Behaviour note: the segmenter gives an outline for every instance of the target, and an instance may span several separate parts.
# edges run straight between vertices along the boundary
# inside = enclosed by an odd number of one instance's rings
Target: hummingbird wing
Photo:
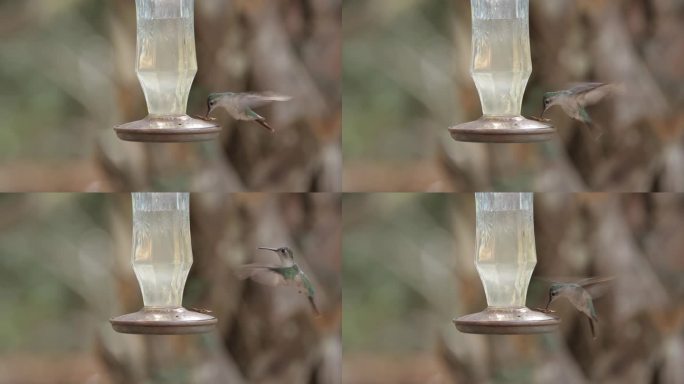
[[[567,90],[573,94],[579,94],[587,92],[602,86],[606,84],[605,83],[595,82],[578,82],[576,83],[572,83],[570,88]]]
[[[595,285],[607,283],[612,281],[616,278],[612,276],[607,276],[609,277],[593,277],[580,280],[575,284],[579,285],[586,289]]]
[[[587,106],[595,104],[599,102],[606,97],[610,95],[615,91],[615,87],[611,84],[597,83],[579,83],[572,87],[569,91],[576,99],[580,106]]]
[[[236,94],[235,97],[241,109],[247,109],[258,108],[269,104],[273,102],[282,101],[287,101],[291,100],[291,96],[281,95],[270,92],[264,93],[246,93]]]
[[[576,283],[578,285],[583,288],[589,293],[592,298],[597,298],[603,295],[610,288],[610,284],[616,278],[612,276],[606,277],[594,277],[581,280]]]
[[[615,276],[595,277],[569,276],[555,276],[551,277],[547,276],[532,276],[532,281],[537,282],[542,282],[549,285],[556,283],[573,283],[578,285],[586,289],[591,288],[598,285],[603,285],[604,283],[608,283],[615,280]]]
[[[253,264],[241,266],[236,273],[241,280],[250,279],[261,284],[274,287],[284,285],[287,283],[283,276],[275,271],[275,270],[280,267]]]

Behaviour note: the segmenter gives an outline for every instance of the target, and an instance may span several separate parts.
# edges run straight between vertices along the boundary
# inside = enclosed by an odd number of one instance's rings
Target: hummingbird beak
[[[275,252],[276,252],[279,250],[277,249],[265,247],[260,247],[257,249],[264,250],[269,250]]]
[[[552,298],[550,294],[549,297],[546,307],[545,306],[545,310],[546,308],[547,310],[552,301]]]
[[[545,114],[548,110],[551,107],[545,107],[542,112],[540,117],[543,118]]]

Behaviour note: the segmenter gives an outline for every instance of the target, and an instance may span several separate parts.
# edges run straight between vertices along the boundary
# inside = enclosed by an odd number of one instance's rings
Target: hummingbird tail
[[[590,133],[592,137],[595,141],[599,141],[602,137],[604,133],[602,129],[596,124],[592,121],[591,120],[587,122],[585,122],[585,124],[589,129]]]
[[[255,121],[264,127],[269,131],[272,133],[275,133],[275,129],[267,123],[265,119],[261,118],[263,119],[257,119],[253,121]]]
[[[321,315],[319,310],[318,309],[314,299],[313,296],[308,296],[308,299],[311,305],[314,312],[317,317]]]
[[[596,333],[595,324],[593,319],[589,317],[587,317],[590,327],[592,335],[592,338],[595,339],[597,338]]]

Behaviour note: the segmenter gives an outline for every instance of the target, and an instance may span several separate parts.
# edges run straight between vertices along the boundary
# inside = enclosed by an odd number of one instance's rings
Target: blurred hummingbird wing
[[[603,284],[611,282],[616,278],[612,276],[608,276],[606,277],[593,277],[584,279],[577,281],[576,285],[577,284],[586,289],[596,285]]]
[[[570,85],[568,91],[575,95],[582,94],[593,90],[605,85],[604,83],[594,82],[582,82],[578,83],[574,83]]]
[[[577,282],[577,284],[586,290],[590,294],[592,298],[597,298],[603,296],[610,288],[610,283],[616,278],[612,276],[607,277],[596,277],[584,279]]]
[[[616,278],[612,276],[606,277],[593,277],[589,278],[573,276],[540,277],[534,275],[531,279],[537,283],[550,285],[557,283],[574,283],[585,289],[594,298],[602,296],[610,287],[609,283]]]
[[[546,277],[532,276],[532,281],[539,283],[551,284],[557,281]]]
[[[258,283],[273,287],[286,284],[286,282],[282,275],[272,270],[279,267],[250,264],[252,265],[243,265],[237,272],[238,279],[250,279]]]
[[[287,101],[292,100],[290,96],[275,94],[277,93],[266,92],[268,93],[246,93],[240,94],[236,97],[241,108],[245,109],[248,108],[258,108],[269,104],[273,102],[280,101]]]
[[[555,276],[551,277],[547,276],[533,276],[531,280],[537,284],[544,284],[549,286],[554,284],[563,283],[573,283],[583,279],[583,277],[573,276]]]
[[[606,97],[610,95],[615,91],[615,87],[611,84],[595,83],[580,83],[571,88],[570,92],[577,97],[579,104],[585,106],[596,104]]]

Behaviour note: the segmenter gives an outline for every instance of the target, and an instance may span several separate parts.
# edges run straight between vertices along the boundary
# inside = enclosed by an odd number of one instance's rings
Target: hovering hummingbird
[[[273,266],[257,264],[251,264],[242,266],[238,272],[238,278],[243,279],[250,278],[259,283],[270,286],[295,285],[300,291],[304,290],[315,314],[321,315],[316,305],[314,297],[315,293],[313,285],[306,275],[295,262],[293,252],[289,247],[273,248],[260,247],[259,249],[273,251],[279,256],[281,262],[281,266]]]
[[[548,109],[556,105],[560,106],[568,116],[583,123],[593,130],[595,126],[585,107],[598,103],[616,90],[614,84],[592,83],[580,83],[567,90],[545,93],[543,99],[544,109],[541,116],[542,118]]]
[[[595,324],[598,320],[597,314],[593,302],[592,296],[588,290],[595,286],[606,283],[613,279],[612,277],[604,278],[589,278],[573,283],[564,283],[554,282],[549,289],[549,300],[546,306],[547,311],[551,303],[560,297],[566,297],[576,309],[586,315],[590,326],[593,338],[596,338]]]
[[[286,101],[291,100],[291,97],[272,93],[265,93],[261,94],[251,93],[237,93],[228,92],[224,93],[214,93],[209,95],[207,101],[208,110],[206,117],[208,118],[212,111],[218,107],[224,107],[234,119],[244,121],[254,121],[261,125],[273,133],[275,129],[267,123],[265,118],[254,112],[252,108],[257,108],[278,101]]]

